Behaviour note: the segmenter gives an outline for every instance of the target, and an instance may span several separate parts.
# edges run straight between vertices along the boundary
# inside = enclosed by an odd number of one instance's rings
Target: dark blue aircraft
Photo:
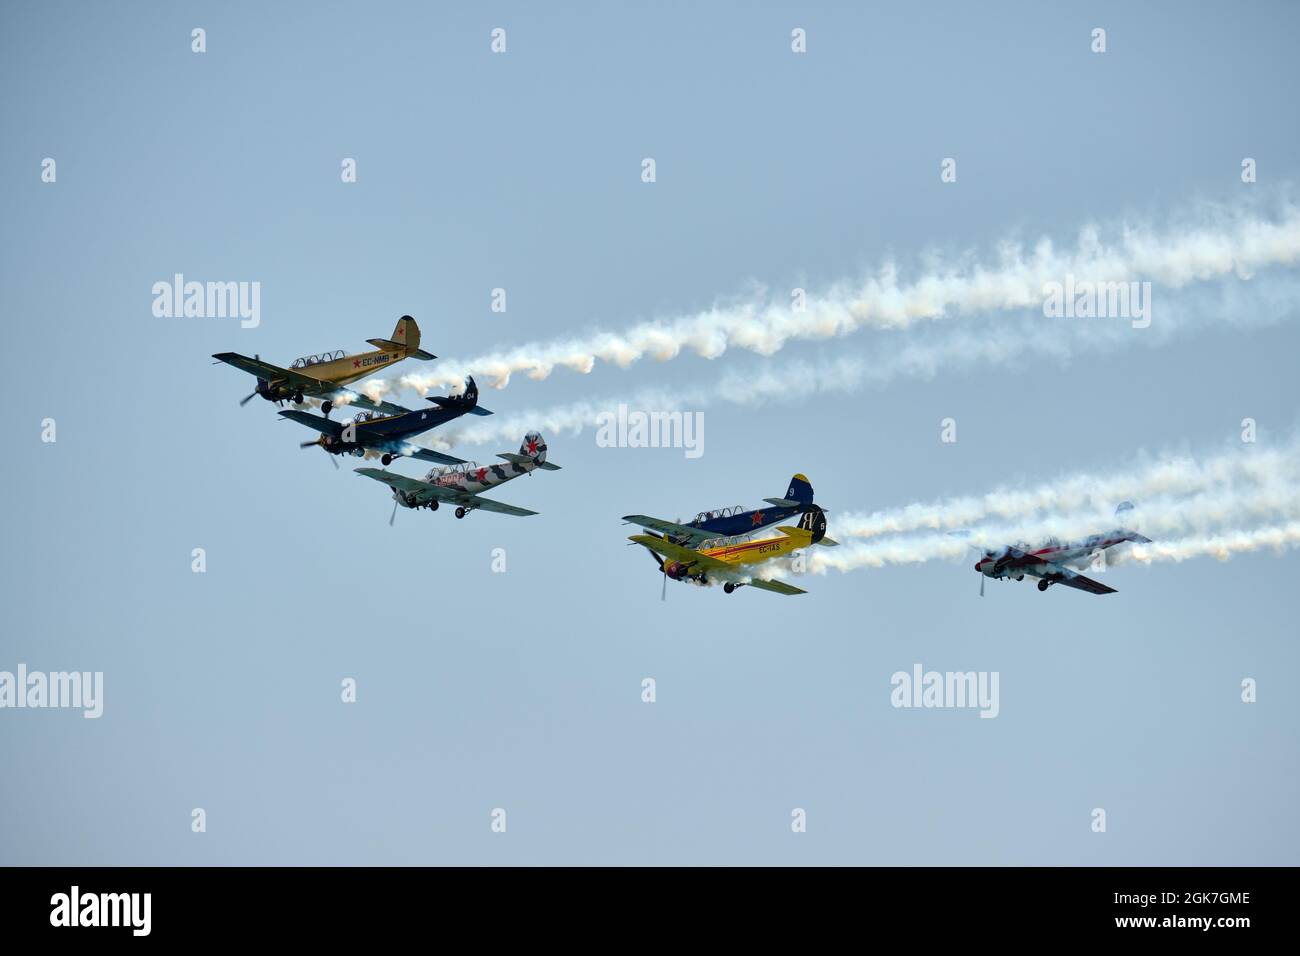
[[[764,498],[770,508],[745,510],[741,505],[698,513],[689,523],[672,522],[643,515],[625,515],[623,520],[662,534],[669,542],[690,548],[697,548],[706,541],[749,534],[813,509],[814,493],[812,487],[804,475],[795,473],[784,498]]]
[[[413,444],[408,439],[466,414],[491,415],[490,411],[478,405],[478,390],[472,377],[466,380],[466,387],[462,395],[426,398],[437,408],[411,410],[403,409],[397,414],[361,412],[348,424],[298,410],[282,410],[279,415],[321,432],[321,437],[314,441],[301,443],[302,448],[318,446],[333,455],[352,454],[360,457],[369,452],[381,454],[382,465],[388,466],[395,457],[411,457],[446,465],[465,464],[464,460]]]

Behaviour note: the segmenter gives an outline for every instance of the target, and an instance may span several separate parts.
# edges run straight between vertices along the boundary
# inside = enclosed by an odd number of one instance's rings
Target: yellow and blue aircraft
[[[473,378],[468,377],[462,394],[443,397],[428,396],[427,400],[437,405],[434,409],[401,410],[395,414],[359,412],[350,423],[342,423],[296,409],[282,410],[279,415],[321,432],[320,438],[299,444],[303,448],[318,446],[332,455],[352,454],[363,457],[366,453],[380,454],[383,465],[387,466],[397,457],[411,457],[443,464],[464,464],[465,460],[413,444],[409,439],[466,414],[485,416],[493,413],[478,404],[478,391]]]
[[[637,514],[624,516],[623,520],[659,533],[672,543],[696,548],[704,542],[722,537],[750,534],[804,513],[814,506],[814,490],[805,475],[795,473],[783,498],[764,498],[769,507],[747,510],[740,505],[701,512],[690,522],[674,521]]]
[[[287,400],[300,405],[309,397],[323,400],[322,410],[327,417],[335,403],[345,403],[388,414],[400,414],[403,409],[391,403],[374,401],[344,386],[410,357],[429,361],[437,357],[419,348],[420,332],[412,316],[402,316],[390,339],[367,339],[377,350],[348,356],[341,350],[297,359],[286,369],[261,361],[259,355],[252,358],[231,352],[213,354],[213,358],[257,376],[256,390],[240,401],[241,407],[257,395],[277,404]]]
[[[649,534],[631,535],[629,540],[646,548],[656,560],[663,575],[662,599],[666,592],[667,580],[687,581],[700,585],[723,584],[724,591],[729,594],[746,585],[786,595],[804,594],[804,590],[779,580],[761,578],[747,569],[788,555],[816,544],[833,546],[838,543],[826,536],[826,514],[817,505],[810,505],[802,514],[797,527],[779,526],[780,536],[750,540],[744,536],[707,540],[697,548],[687,547],[660,536]]]

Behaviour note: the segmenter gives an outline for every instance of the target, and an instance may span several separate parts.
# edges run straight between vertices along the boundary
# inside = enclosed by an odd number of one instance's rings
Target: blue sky
[[[252,380],[209,359],[228,349],[278,362],[387,335],[402,313],[417,317],[426,350],[455,359],[703,310],[754,287],[818,289],[872,273],[881,262],[994,250],[1005,238],[1072,240],[1087,222],[1176,221],[1210,205],[1283,202],[1297,169],[1295,8],[1287,4],[915,5],[584,5],[540,15],[532,5],[136,4],[126,6],[8,4],[0,33],[0,190],[9,388],[0,668],[104,671],[105,715],[3,710],[0,861],[19,864],[833,863],[892,864],[1296,864],[1298,775],[1294,553],[1116,569],[1112,597],[994,583],[983,602],[969,561],[814,576],[802,598],[661,585],[618,517],[636,511],[670,518],[782,494],[792,472],[805,472],[833,516],[1125,467],[1145,456],[1232,448],[1244,416],[1259,421],[1260,444],[1287,442],[1296,430],[1294,269],[1190,285],[1162,300],[1181,328],[1058,355],[966,364],[845,393],[817,393],[797,381],[762,405],[706,407],[706,451],[598,448],[592,431],[546,435],[558,471],[518,480],[495,497],[542,513],[535,518],[390,512],[384,489],[330,463],[263,402],[237,407]],[[711,383],[721,376],[890,351],[950,332],[939,327],[792,344],[771,359],[743,352],[516,380],[481,399],[499,415]],[[999,671],[1001,714],[892,709],[889,676],[918,662],[931,669]],[[151,285],[179,271],[193,279],[261,282],[262,323],[153,317]],[[976,330],[1035,320],[1032,312],[973,317]],[[517,447],[519,437],[457,452],[484,461]],[[790,53],[791,28],[807,29],[808,53]],[[508,53],[489,52],[492,28],[507,29]],[[358,183],[340,183],[342,158],[357,159]],[[1240,702],[1244,677],[1259,680],[1259,702]],[[952,156],[959,181],[940,184],[939,161]],[[943,418],[957,419],[959,441],[939,442]],[[340,680],[357,680],[357,703],[340,703]],[[1240,182],[1245,156],[1258,160],[1259,182]],[[793,807],[807,809],[808,833],[791,833]],[[1108,832],[1090,832],[1092,808],[1107,809]],[[1088,50],[1095,26],[1107,29],[1107,53]],[[495,287],[508,289],[508,312],[489,311]],[[207,53],[191,53],[192,28],[207,30]],[[41,183],[42,158],[57,160],[57,183]],[[506,834],[488,828],[494,807],[508,811]],[[194,547],[206,549],[207,573],[190,573]],[[657,183],[639,180],[645,156],[657,160]],[[194,807],[207,811],[207,833],[190,832]],[[57,421],[57,443],[39,440],[44,418]],[[657,681],[657,703],[641,702],[643,678]]]

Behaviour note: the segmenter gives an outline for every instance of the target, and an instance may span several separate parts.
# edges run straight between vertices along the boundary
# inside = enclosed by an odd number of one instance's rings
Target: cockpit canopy
[[[468,461],[462,463],[452,464],[436,467],[431,469],[427,477],[431,478],[439,476],[467,474],[478,471],[482,467],[476,462]]]
[[[703,541],[699,547],[701,551],[735,546],[753,540],[752,534],[738,534],[740,535],[720,536]]]
[[[698,513],[694,520],[696,524],[701,524],[707,521],[719,518],[728,517],[738,514],[743,513],[745,509],[743,505],[738,505],[728,508],[722,508]]]
[[[331,352],[324,352],[319,354],[302,357],[297,359],[292,363],[291,368],[300,369],[341,359],[346,357],[346,353],[343,349]]]

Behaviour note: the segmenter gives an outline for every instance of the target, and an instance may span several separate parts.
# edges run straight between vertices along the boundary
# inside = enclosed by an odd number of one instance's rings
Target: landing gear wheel
[[[458,506],[455,511],[455,516],[459,519],[464,518],[467,513],[465,507]]]
[[[436,500],[432,500],[434,501],[429,502],[428,506],[431,511],[436,511],[439,507],[439,502]]]
[[[1044,579],[1039,581],[1037,585],[1039,592],[1045,592],[1049,587],[1051,582]]]
[[[728,594],[733,593],[736,587],[735,583],[729,582],[724,583],[724,592]]]
[[[303,404],[304,400],[304,396],[302,390],[300,389],[295,392],[293,397],[295,404]]]
[[[333,408],[332,402],[326,400],[322,405],[322,412],[327,418],[331,412]]]
[[[1023,573],[1022,575],[1018,575],[1015,579],[1017,581],[1023,581],[1024,577]]]
[[[386,453],[381,456],[381,461],[382,465],[387,466],[392,463],[393,457],[391,454]]]

